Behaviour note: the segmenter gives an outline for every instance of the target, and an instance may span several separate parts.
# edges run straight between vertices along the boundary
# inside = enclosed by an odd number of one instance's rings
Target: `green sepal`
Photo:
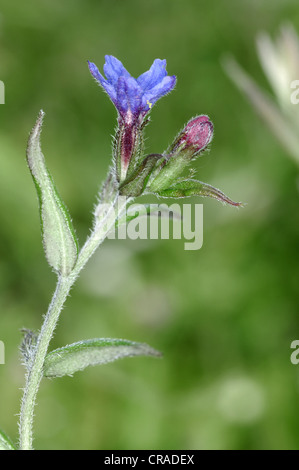
[[[144,157],[144,139],[145,141],[144,135],[145,127],[149,124],[150,120],[150,116],[147,116],[141,123],[137,128],[138,136],[137,140],[138,144],[136,147],[137,152],[136,150],[132,155],[129,162],[128,168],[126,174],[126,179],[131,177],[131,175],[135,172],[136,168],[140,165]]]
[[[52,178],[46,166],[44,157],[41,150],[40,143],[40,136],[44,112],[40,111],[37,122],[30,135],[27,150],[27,160],[36,188],[39,200],[41,225],[42,231],[43,243],[46,257],[51,267],[58,273],[64,275],[68,275],[71,271],[77,259],[78,251],[78,243],[68,210],[61,199],[57,191]]]
[[[129,124],[120,119],[119,120],[114,139],[113,151],[116,180],[121,184],[125,179],[129,177],[134,173],[137,166],[138,166],[143,155],[144,137],[144,129],[150,119],[146,119],[141,122],[136,122]],[[132,146],[128,151],[127,145],[128,140]]]
[[[16,448],[13,444],[9,437],[1,430],[0,431],[0,450],[16,450]]]
[[[188,165],[189,167],[192,156],[192,152],[188,151],[182,151],[175,154],[169,154],[163,155],[163,160],[161,160],[161,164],[152,175],[153,177],[149,183],[147,188],[149,192],[157,192],[162,191],[172,185],[181,175],[185,169]]]
[[[186,179],[179,182],[173,185],[166,189],[159,191],[155,192],[155,194],[162,197],[171,198],[184,198],[194,196],[210,197],[227,204],[238,207],[244,204],[237,202],[239,203],[233,201],[222,192],[218,189],[210,185],[197,180],[190,179]]]
[[[55,350],[49,353],[45,359],[43,371],[45,377],[61,377],[67,375],[72,375],[76,372],[85,369],[86,367],[104,364],[126,357],[141,356],[154,356],[158,357],[162,354],[145,344],[133,342],[128,340],[104,338],[98,338],[77,342]]]
[[[151,154],[146,157],[131,176],[124,181],[121,185],[119,189],[120,194],[129,197],[136,197],[142,194],[145,189],[150,176],[157,164],[162,158],[165,158],[160,154]]]

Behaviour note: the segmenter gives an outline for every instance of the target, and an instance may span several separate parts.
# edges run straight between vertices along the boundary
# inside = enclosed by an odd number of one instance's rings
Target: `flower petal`
[[[164,60],[156,59],[149,70],[138,77],[137,80],[138,83],[143,90],[146,91],[152,88],[162,81],[165,76],[167,75],[166,66],[166,60]]]
[[[106,61],[103,68],[106,77],[108,82],[112,85],[115,86],[117,83],[118,79],[122,76],[127,77],[131,77],[131,76],[120,61],[116,58],[110,55],[106,55],[105,57]]]
[[[142,100],[142,108],[144,111],[148,111],[155,102],[163,96],[169,93],[174,87],[176,83],[176,77],[174,76],[167,76],[159,83],[153,88],[144,93]]]
[[[93,63],[89,61],[88,62],[89,69],[93,77],[101,84],[104,82],[106,82],[106,80],[99,71],[96,65]]]
[[[116,100],[116,92],[113,86],[109,84],[99,71],[95,64],[89,61],[88,62],[89,69],[92,75],[96,80],[104,89],[109,96],[111,100],[112,100],[114,104]]]
[[[141,105],[142,91],[137,82],[133,77],[125,77],[121,76],[118,80],[117,89],[117,102],[116,106],[120,113],[126,113],[130,111],[134,114],[138,113]]]
[[[122,116],[128,112],[127,121],[131,120],[131,114],[138,115],[143,118],[157,100],[168,93],[174,88],[176,80],[176,76],[167,76],[166,65],[166,60],[156,59],[149,70],[143,74],[137,79],[133,78],[120,61],[111,55],[105,55],[106,61],[104,67],[104,71],[106,78],[101,74],[94,63],[88,62],[90,71],[93,76],[104,89]]]

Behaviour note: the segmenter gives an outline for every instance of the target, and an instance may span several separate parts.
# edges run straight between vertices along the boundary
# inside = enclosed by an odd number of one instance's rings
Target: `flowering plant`
[[[89,62],[89,68],[92,75],[109,96],[118,111],[118,124],[113,144],[113,164],[101,189],[98,202],[94,212],[93,229],[80,251],[69,212],[60,197],[45,163],[40,144],[40,136],[44,114],[42,110],[29,137],[27,152],[27,161],[36,187],[39,200],[43,243],[47,260],[57,276],[57,285],[42,326],[38,333],[25,329],[21,349],[23,360],[27,373],[20,414],[19,429],[19,449],[32,449],[33,441],[33,421],[36,398],[41,380],[45,377],[58,377],[70,375],[91,365],[103,364],[124,357],[143,355],[157,356],[161,354],[147,345],[122,339],[96,338],[77,342],[48,352],[50,342],[65,301],[77,277],[95,251],[117,224],[126,222],[126,207],[135,197],[145,194],[152,194],[163,197],[186,197],[195,195],[211,197],[236,207],[241,204],[234,202],[217,189],[190,177],[185,178],[180,175],[207,147],[213,137],[213,125],[208,116],[200,115],[189,121],[165,153],[144,155],[143,142],[144,129],[149,120],[149,114],[155,102],[174,88],[176,81],[176,76],[167,76],[165,60],[156,59],[150,69],[136,79],[132,77],[119,60],[107,55],[104,67],[105,79],[93,63]],[[4,433],[0,433],[0,449],[11,449],[16,448]]]

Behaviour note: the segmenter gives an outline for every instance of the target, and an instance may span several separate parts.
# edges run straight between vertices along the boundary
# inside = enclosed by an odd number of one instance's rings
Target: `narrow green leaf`
[[[0,450],[16,450],[15,446],[13,444],[6,434],[2,431],[0,429]]]
[[[179,182],[173,185],[168,188],[161,191],[154,193],[162,197],[172,198],[182,198],[194,196],[210,197],[227,204],[238,207],[238,206],[242,206],[242,203],[238,203],[233,201],[228,197],[224,193],[218,189],[208,184],[195,180],[191,179],[187,179]]]
[[[145,344],[133,342],[128,340],[103,338],[96,338],[82,341],[54,350],[47,355],[44,364],[44,377],[61,377],[65,375],[72,375],[76,372],[85,369],[86,367],[104,364],[126,357],[141,356],[154,356],[158,357],[162,355],[157,351]]]
[[[73,267],[76,261],[78,253],[78,246],[76,237],[68,211],[57,192],[51,176],[47,169],[40,145],[40,136],[44,112],[41,110],[37,122],[30,135],[27,150],[27,161],[36,187],[39,200],[43,241],[46,257],[51,267],[57,272],[63,275],[69,274]]]

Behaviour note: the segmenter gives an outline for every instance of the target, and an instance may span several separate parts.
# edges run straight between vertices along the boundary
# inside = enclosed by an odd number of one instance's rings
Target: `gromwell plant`
[[[136,197],[147,194],[170,198],[183,198],[196,195],[211,197],[235,207],[242,205],[233,201],[219,190],[190,176],[183,178],[182,173],[206,149],[213,137],[213,124],[207,115],[197,116],[188,122],[165,152],[146,155],[144,151],[144,130],[149,121],[149,115],[156,102],[175,88],[176,77],[167,75],[165,60],[156,59],[148,70],[136,79],[132,77],[119,60],[112,56],[106,56],[103,76],[93,62],[88,63],[91,74],[108,95],[117,110],[117,127],[113,143],[113,161],[107,177],[102,186],[94,212],[92,231],[80,249],[69,212],[59,195],[47,166],[41,149],[40,140],[44,112],[40,111],[37,121],[30,135],[27,150],[27,161],[38,195],[43,243],[46,257],[57,277],[57,285],[39,333],[24,329],[21,351],[26,371],[26,378],[19,419],[19,442],[16,447],[4,433],[0,433],[0,449],[33,449],[33,422],[36,399],[41,380],[46,377],[59,377],[73,374],[89,366],[108,363],[124,357],[141,356],[160,356],[159,352],[145,344],[122,339],[97,338],[76,342],[49,352],[49,345],[66,299],[79,274],[95,251],[117,224],[126,223],[127,208]]]

